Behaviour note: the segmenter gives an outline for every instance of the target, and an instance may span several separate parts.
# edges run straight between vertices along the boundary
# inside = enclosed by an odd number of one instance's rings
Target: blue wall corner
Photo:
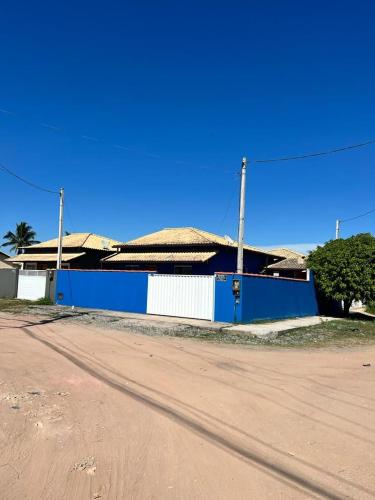
[[[233,323],[235,320],[235,304],[234,297],[232,291],[232,284],[233,274],[215,274],[215,303],[214,320],[221,322],[228,322]]]
[[[318,306],[313,277],[308,281],[291,280],[287,279],[258,276],[227,274],[225,275],[216,275],[215,288],[215,321],[235,323],[246,323],[258,320],[279,319],[292,317],[313,316],[318,314]],[[241,284],[240,303],[236,305],[234,296],[232,292],[232,279],[239,279]]]
[[[313,280],[307,281],[288,280],[286,279],[243,276],[242,285],[242,313],[241,322],[245,323],[257,320],[274,319],[279,319],[293,317],[313,316],[318,314],[318,308]]]

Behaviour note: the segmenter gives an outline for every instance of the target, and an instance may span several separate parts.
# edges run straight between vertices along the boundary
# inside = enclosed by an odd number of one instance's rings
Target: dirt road
[[[366,347],[359,350],[280,350],[218,345],[178,339],[150,337],[36,318],[16,317],[2,313],[0,319],[0,496],[2,500],[39,499],[232,499],[375,498],[375,347]]]

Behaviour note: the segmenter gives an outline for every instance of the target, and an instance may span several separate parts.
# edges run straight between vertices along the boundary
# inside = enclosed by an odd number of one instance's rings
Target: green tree
[[[355,235],[346,239],[331,240],[323,246],[319,247],[307,257],[307,266],[314,271],[317,287],[325,298],[344,302],[344,313],[348,315],[350,306],[353,300],[361,301],[367,303],[375,299],[375,238],[369,233]]]
[[[2,244],[3,247],[10,246],[12,251],[17,251],[21,247],[27,246],[40,242],[36,240],[35,241],[36,233],[29,224],[25,222],[21,222],[18,224],[16,224],[16,228],[15,232],[9,231],[3,236],[3,239],[8,241]]]

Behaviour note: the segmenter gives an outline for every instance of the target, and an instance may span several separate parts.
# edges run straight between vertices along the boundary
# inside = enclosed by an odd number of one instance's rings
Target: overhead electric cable
[[[296,160],[326,155],[332,154],[348,150],[367,146],[375,143],[375,139],[373,139],[368,141],[338,148],[330,150],[318,152],[311,153],[302,155],[285,157],[266,159],[258,159],[252,161],[255,163],[267,163],[283,161]]]
[[[360,215],[345,219],[340,220],[341,223],[350,221],[355,220],[357,219],[365,216],[375,212],[375,208],[361,214]]]
[[[35,128],[42,128],[66,137],[72,139],[78,139],[87,143],[91,143],[101,145],[118,150],[127,151],[128,153],[135,154],[154,159],[156,160],[166,158],[154,152],[146,151],[126,145],[123,145],[106,140],[101,137],[97,137],[93,135],[89,135],[82,133],[76,133],[70,132],[62,127],[45,122],[35,122],[28,120]],[[178,160],[174,160],[175,165],[184,165],[203,170],[213,170],[217,171],[216,167],[212,165],[201,165],[190,162]],[[11,117],[21,118],[25,115],[1,108],[0,109],[0,114],[1,114]],[[224,174],[229,172],[223,171]]]
[[[20,176],[1,163],[0,164],[0,169],[1,169],[10,175],[16,178],[22,182],[36,189],[53,194],[59,194],[59,192],[57,191],[50,190],[41,186],[38,185]]]
[[[232,205],[237,189],[237,184],[235,184],[229,194],[229,195],[225,211],[218,228],[219,235],[221,233],[224,223],[228,215]],[[237,179],[240,174],[238,173],[237,172],[233,178],[237,181]]]

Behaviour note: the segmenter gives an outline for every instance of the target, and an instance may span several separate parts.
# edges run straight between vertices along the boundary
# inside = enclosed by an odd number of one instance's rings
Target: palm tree
[[[7,242],[2,244],[3,247],[7,246],[11,246],[11,251],[17,251],[21,247],[28,246],[34,244],[39,243],[39,241],[35,240],[36,232],[32,228],[32,227],[25,222],[21,222],[18,224],[16,224],[16,232],[9,231],[4,235],[3,239],[8,240]]]

